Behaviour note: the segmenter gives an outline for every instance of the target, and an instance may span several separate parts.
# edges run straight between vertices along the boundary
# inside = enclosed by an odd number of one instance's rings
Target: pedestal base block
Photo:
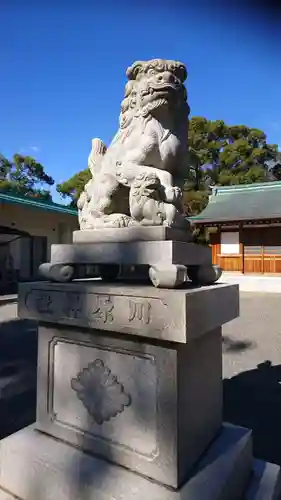
[[[224,425],[219,436],[206,452],[187,483],[177,490],[166,487],[121,467],[86,454],[69,445],[40,433],[31,426],[3,440],[0,445],[0,500],[9,500],[15,497],[24,500],[140,500],[146,498],[150,500],[238,500],[242,499],[251,475],[252,458],[251,432],[242,428]],[[275,497],[266,496],[267,500]],[[259,498],[253,496],[249,499]]]
[[[131,231],[123,233],[124,239],[117,235],[116,237],[118,241],[114,241],[114,235],[111,229],[106,237],[99,242],[95,241],[95,232],[85,232],[81,231],[74,234],[74,244],[60,244],[52,245],[51,252],[51,262],[43,264],[39,267],[40,275],[48,280],[57,282],[66,283],[71,281],[79,276],[79,266],[97,266],[102,280],[114,280],[121,276],[121,270],[122,266],[146,267],[151,269],[149,275],[154,286],[161,288],[177,288],[185,283],[188,275],[190,280],[195,284],[208,285],[217,281],[221,275],[221,268],[212,265],[212,253],[209,247],[190,242],[185,233],[181,241],[181,232],[170,233],[162,228],[158,234],[151,235],[152,241],[147,241],[150,233],[145,230],[142,235],[143,239],[139,240],[134,239]],[[176,240],[165,240],[165,236],[175,236]]]

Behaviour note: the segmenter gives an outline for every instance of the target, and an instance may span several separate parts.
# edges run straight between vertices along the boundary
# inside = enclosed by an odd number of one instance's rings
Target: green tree
[[[25,156],[20,154],[15,154],[11,160],[8,160],[7,158],[0,154],[0,192],[15,194],[24,196],[24,195],[51,200],[51,195],[48,188],[54,184],[54,179],[46,173],[43,166],[35,159],[29,156]]]
[[[190,149],[196,153],[199,165],[197,167],[200,171],[201,180],[209,179],[213,183],[219,185],[241,184],[246,183],[265,182],[273,179],[269,169],[268,165],[271,161],[275,162],[278,154],[278,146],[267,143],[266,135],[263,131],[243,125],[228,126],[222,120],[210,121],[202,117],[194,117],[190,120],[189,127],[189,139]]]
[[[77,201],[80,195],[83,190],[85,185],[91,178],[91,173],[88,168],[81,171],[76,174],[66,181],[62,183],[57,185],[57,190],[59,194],[63,197],[68,197],[71,199],[70,206],[76,206]]]
[[[190,168],[188,178],[185,183],[184,202],[186,212],[191,215],[198,213],[206,206],[211,185],[225,185],[264,182],[281,179],[281,160],[277,145],[267,143],[266,136],[263,131],[242,125],[229,126],[222,120],[210,121],[203,117],[192,117],[189,123],[189,162]]]

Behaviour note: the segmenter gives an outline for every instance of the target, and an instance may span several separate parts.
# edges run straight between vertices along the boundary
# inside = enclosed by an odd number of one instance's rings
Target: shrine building
[[[223,187],[215,187],[206,208],[198,215],[191,218],[196,227],[205,227],[209,229],[211,248],[212,246],[213,263],[218,265],[225,271],[235,271],[243,273],[281,273],[281,181],[276,181],[256,184],[238,185]]]

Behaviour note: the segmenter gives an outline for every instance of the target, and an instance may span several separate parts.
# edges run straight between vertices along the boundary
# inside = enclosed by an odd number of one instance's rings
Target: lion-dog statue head
[[[187,93],[183,83],[187,77],[187,71],[183,63],[168,60],[154,59],[149,61],[138,61],[128,68],[126,73],[129,80],[125,88],[125,97],[121,104],[120,127],[122,129],[126,128],[131,122],[134,117],[140,116],[145,118],[151,115],[157,116],[157,112],[163,107],[169,108],[171,112],[178,116],[179,120],[181,119],[180,114],[184,113],[186,121],[189,113],[189,107],[187,103]]]

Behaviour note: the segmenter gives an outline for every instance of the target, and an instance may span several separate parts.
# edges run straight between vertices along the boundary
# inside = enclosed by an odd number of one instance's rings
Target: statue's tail
[[[92,177],[99,172],[101,163],[101,161],[107,150],[107,148],[103,141],[97,138],[93,139],[92,140],[92,147],[88,160],[88,166],[91,172],[92,176]]]

